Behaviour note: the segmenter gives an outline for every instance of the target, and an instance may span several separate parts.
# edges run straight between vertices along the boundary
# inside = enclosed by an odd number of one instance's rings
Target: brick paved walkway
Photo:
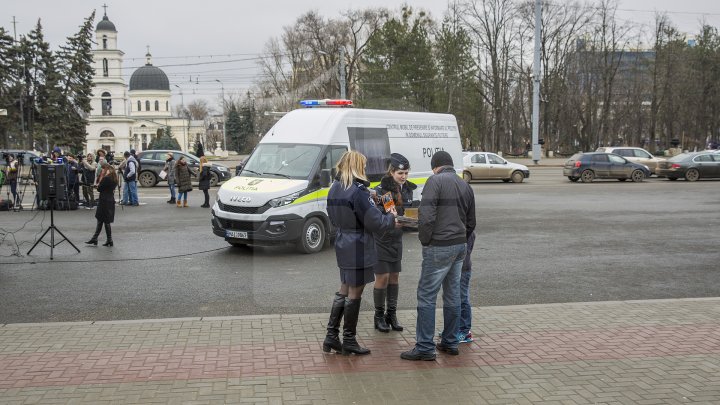
[[[369,356],[360,357],[323,354],[320,350],[327,314],[258,316],[220,318],[0,325],[0,404],[51,403],[295,403],[414,403],[565,404],[586,403],[629,404],[720,403],[720,298],[697,299],[562,304],[475,308],[476,342],[461,346],[461,356],[438,355],[436,362],[407,362],[398,357],[414,343],[414,311],[401,311],[400,317],[407,327],[405,332],[384,334],[372,330],[372,313],[361,313],[359,339],[374,352]]]

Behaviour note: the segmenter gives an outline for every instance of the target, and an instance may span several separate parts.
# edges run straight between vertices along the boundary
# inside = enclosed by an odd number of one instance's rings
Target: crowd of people
[[[381,332],[404,330],[396,315],[402,257],[402,223],[399,219],[413,202],[413,192],[418,186],[407,180],[410,168],[409,161],[400,154],[392,153],[387,172],[377,187],[371,189],[366,173],[366,158],[359,152],[349,151],[342,156],[337,166],[337,176],[329,191],[327,204],[328,216],[337,230],[335,249],[340,275],[340,286],[333,299],[325,338],[322,347],[324,352],[336,351],[345,354],[367,355],[371,351],[360,345],[356,337],[359,310],[365,285],[374,282],[374,327]],[[416,345],[400,355],[404,360],[435,360],[437,351],[452,355],[459,355],[458,343],[472,341],[469,289],[471,270],[470,254],[475,240],[475,204],[473,190],[456,174],[451,154],[440,150],[431,157],[432,174],[425,183],[418,212],[418,236],[422,246],[421,273],[416,293],[417,301]],[[439,334],[440,342],[434,343],[435,313],[437,294],[443,287],[443,329]],[[392,202],[377,198],[388,194]],[[343,327],[342,342],[340,338],[340,323]]]

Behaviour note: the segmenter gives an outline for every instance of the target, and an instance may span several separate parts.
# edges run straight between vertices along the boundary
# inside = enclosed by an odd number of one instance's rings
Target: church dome
[[[103,19],[97,24],[96,31],[104,31],[117,32],[117,31],[114,24],[108,19],[107,15],[104,15]]]
[[[169,80],[164,71],[159,68],[152,65],[150,61],[150,56],[148,53],[148,60],[146,65],[137,69],[132,75],[130,79],[129,88],[130,91],[137,90],[157,90],[170,91]]]

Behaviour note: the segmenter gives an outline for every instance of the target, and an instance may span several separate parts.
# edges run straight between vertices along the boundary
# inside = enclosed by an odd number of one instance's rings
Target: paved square
[[[559,304],[474,308],[474,343],[461,345],[460,357],[439,354],[436,362],[410,362],[399,359],[399,354],[414,344],[415,311],[403,311],[399,314],[406,327],[405,332],[384,334],[372,330],[372,312],[361,313],[358,337],[373,353],[362,357],[325,354],[320,350],[327,314],[253,316],[126,321],[0,325],[0,404],[57,403],[185,403],[189,404],[234,403],[277,403],[304,404],[377,403],[616,404],[720,403],[720,298],[664,300]]]

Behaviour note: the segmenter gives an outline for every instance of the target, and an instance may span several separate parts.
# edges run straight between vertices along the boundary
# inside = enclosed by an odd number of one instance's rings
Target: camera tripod
[[[80,250],[54,225],[54,208],[56,197],[52,196],[48,198],[48,203],[50,207],[51,217],[51,223],[50,225],[41,236],[30,249],[27,253],[28,256],[40,242],[51,248],[50,249],[50,260],[53,260],[53,252],[55,247],[66,241],[80,254]],[[49,231],[50,233],[50,242],[49,244],[43,241],[44,238]],[[63,238],[59,242],[55,243],[55,231]]]

